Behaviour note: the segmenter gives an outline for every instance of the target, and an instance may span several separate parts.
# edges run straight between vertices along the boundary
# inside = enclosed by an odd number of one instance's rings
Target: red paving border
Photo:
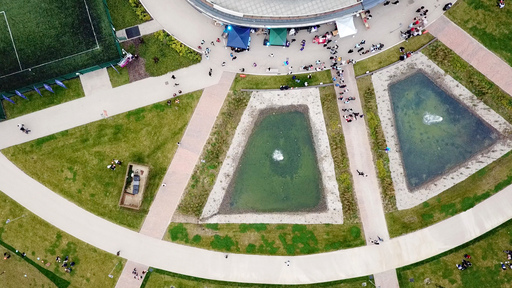
[[[204,89],[203,93],[188,125],[180,144],[167,171],[163,181],[166,185],[159,189],[141,229],[140,233],[159,239],[165,235],[168,226],[191,176],[209,136],[218,114],[220,111],[235,75],[234,73],[224,72],[218,84]]]
[[[471,36],[443,15],[428,27],[429,32],[440,40],[444,44],[451,49],[458,55],[493,82],[508,94],[512,96],[512,68],[504,61],[486,48]]]

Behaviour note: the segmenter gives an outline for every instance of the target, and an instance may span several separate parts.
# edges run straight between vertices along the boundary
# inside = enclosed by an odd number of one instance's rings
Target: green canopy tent
[[[270,29],[269,40],[269,45],[278,46],[286,46],[287,38],[287,29],[285,28],[272,28],[274,29]]]

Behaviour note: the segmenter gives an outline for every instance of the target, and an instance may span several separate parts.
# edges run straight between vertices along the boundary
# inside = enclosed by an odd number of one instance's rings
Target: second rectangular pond
[[[447,171],[463,163],[482,150],[489,147],[497,141],[498,133],[456,100],[447,94],[423,73],[418,72],[389,86],[389,90],[394,114],[396,130],[400,147],[403,164],[409,186],[414,189],[443,174]]]

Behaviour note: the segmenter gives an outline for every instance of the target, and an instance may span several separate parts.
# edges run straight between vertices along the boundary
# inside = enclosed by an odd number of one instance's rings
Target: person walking
[[[209,73],[208,73],[211,78],[212,76],[212,68],[210,68],[209,71]]]

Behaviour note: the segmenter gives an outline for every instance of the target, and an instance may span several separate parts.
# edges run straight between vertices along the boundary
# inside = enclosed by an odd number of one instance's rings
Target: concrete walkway
[[[116,31],[116,36],[119,40],[121,42],[129,40],[134,38],[139,37],[153,33],[164,29],[160,24],[159,22],[154,20],[150,20],[139,25],[132,27],[127,28]],[[135,28],[136,26],[138,30],[140,34],[139,36],[133,37],[128,39],[127,31],[126,30]]]
[[[344,89],[349,89],[342,95],[344,98],[342,101],[338,100],[338,105],[346,147],[350,165],[350,170],[353,176],[354,192],[357,203],[367,245],[373,246],[372,240],[376,240],[380,237],[386,241],[390,239],[385,218],[380,188],[373,160],[366,122],[364,118],[354,117],[353,121],[347,122],[343,116],[353,113],[341,110],[344,109],[352,109],[354,112],[363,114],[361,102],[358,91],[353,65],[346,65],[343,74],[346,88],[335,88],[337,98]],[[399,287],[396,272],[395,270],[374,275],[376,287]],[[349,96],[356,98],[348,103],[344,102]],[[332,77],[340,80],[335,71],[332,71]],[[358,171],[364,174],[359,176]]]
[[[141,264],[128,260],[123,268],[122,272],[116,283],[116,288],[138,288],[141,286],[143,279],[142,271],[148,271],[149,267],[150,266]],[[138,274],[138,275],[132,274],[135,268]]]
[[[182,90],[184,94],[202,89],[218,83],[221,73],[214,73],[213,78],[207,75],[209,67],[203,63],[195,65],[173,72],[177,79],[173,80],[169,74],[158,77],[148,78],[108,90],[95,90],[87,96],[13,119],[7,120],[0,123],[0,135],[10,135],[10,137],[0,137],[0,149],[26,142],[69,129],[142,107],[171,98],[178,90]],[[16,126],[20,122],[33,131],[28,135],[20,132]],[[173,87],[174,82],[179,82],[179,87]]]
[[[429,26],[430,33],[436,37],[458,55],[484,75],[508,94],[512,96],[512,68],[507,63],[490,51],[467,33],[447,18],[443,16]]]
[[[82,86],[84,91],[85,96],[89,96],[102,91],[109,91],[112,87],[108,73],[107,68],[103,68],[98,70],[84,74],[79,75]]]
[[[205,250],[164,241],[121,227],[88,212],[50,190],[31,178],[0,154],[0,170],[2,174],[0,181],[0,190],[29,210],[56,227],[83,241],[108,252],[115,253],[120,250],[122,257],[136,263],[182,274],[204,278],[234,282],[286,284],[317,283],[381,273],[426,259],[458,246],[479,236],[512,218],[512,210],[509,205],[512,198],[512,185],[471,209],[427,228],[399,237],[387,240],[380,245],[366,246],[325,253],[301,256],[268,256],[233,254],[226,260],[224,253]],[[283,263],[288,260],[292,261],[289,267]],[[68,215],[73,215],[73,220],[69,221]]]

